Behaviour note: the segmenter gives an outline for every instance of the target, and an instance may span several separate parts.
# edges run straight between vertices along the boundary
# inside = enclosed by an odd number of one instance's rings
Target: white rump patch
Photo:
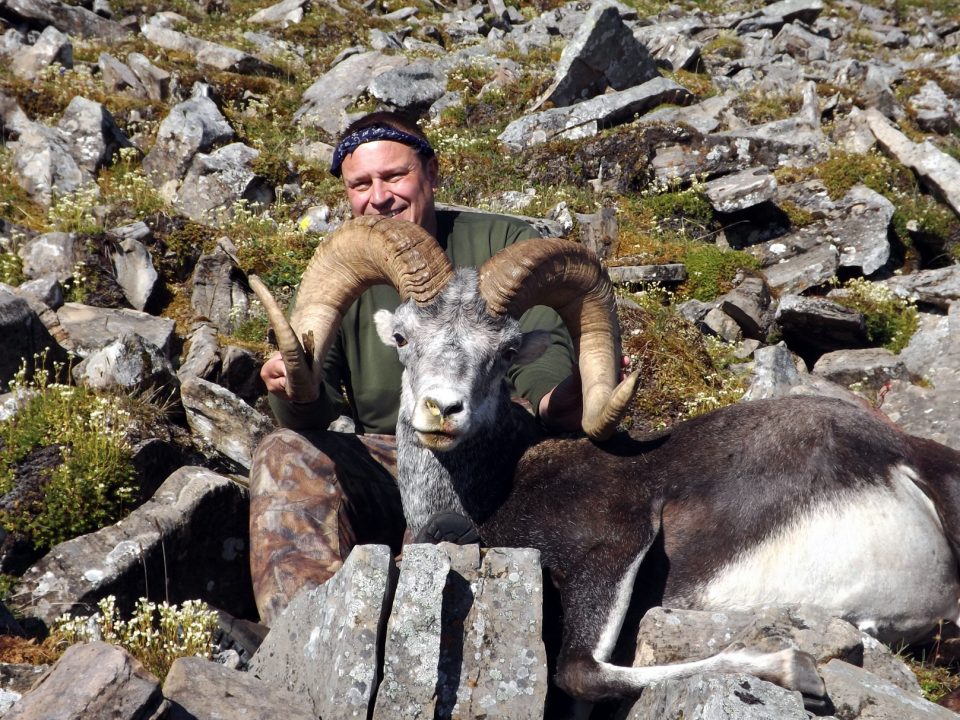
[[[932,502],[914,483],[915,472],[907,466],[898,466],[891,471],[890,486],[850,491],[846,496],[817,505],[773,537],[740,555],[705,586],[695,606],[708,610],[732,610],[774,604],[808,604],[822,606],[885,641],[918,639],[930,631],[937,619],[958,619],[958,582],[956,562]]]

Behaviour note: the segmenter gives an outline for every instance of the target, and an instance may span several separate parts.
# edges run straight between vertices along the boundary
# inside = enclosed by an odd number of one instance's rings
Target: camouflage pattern
[[[300,590],[321,584],[336,572],[354,545],[374,543],[390,545],[394,553],[398,553],[406,530],[396,480],[396,449],[393,435],[359,435],[331,432],[301,433],[282,428],[265,437],[253,456],[250,475],[250,555],[254,594],[262,622],[269,626]]]

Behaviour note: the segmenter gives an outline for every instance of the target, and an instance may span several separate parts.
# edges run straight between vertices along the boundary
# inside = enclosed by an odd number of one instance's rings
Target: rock
[[[919,719],[924,718],[949,720],[956,717],[953,712],[905,691],[888,681],[840,660],[832,660],[820,669],[829,696],[834,704],[836,717],[848,717],[866,720],[900,720],[904,718]]]
[[[436,69],[433,63],[421,58],[409,64],[387,70],[371,80],[367,88],[369,93],[390,108],[414,115],[419,115],[441,98],[446,91],[447,77]]]
[[[148,97],[146,89],[131,68],[108,53],[102,51],[98,60],[98,65],[104,84],[111,93],[127,92],[137,97]]]
[[[383,676],[376,698],[373,720],[387,720],[400,717],[434,717],[438,696],[440,650],[443,621],[444,591],[451,568],[447,553],[437,545],[414,544],[405,547],[391,613],[387,625],[383,665]]]
[[[161,123],[154,146],[144,159],[142,165],[145,172],[153,176],[154,183],[158,185],[170,179],[179,180],[186,172],[196,153],[211,151],[215,145],[233,140],[233,130],[214,102],[207,97],[200,95],[178,104],[169,113]]]
[[[131,70],[143,86],[148,98],[157,101],[168,101],[171,91],[171,77],[169,73],[154,65],[142,54],[133,52],[127,55],[127,62]]]
[[[182,214],[196,221],[218,225],[217,211],[230,216],[236,203],[243,201],[256,208],[270,205],[274,200],[274,190],[265,179],[257,175],[252,168],[260,152],[241,143],[232,143],[207,154],[199,152],[193,158],[175,198],[175,205]]]
[[[705,184],[704,191],[715,211],[728,213],[746,209],[771,200],[776,196],[777,182],[773,175],[765,168],[753,168],[710,181]]]
[[[685,265],[677,263],[671,264],[631,266],[608,266],[608,274],[612,282],[616,283],[649,284],[655,283],[673,285],[681,283],[687,279],[687,273]]]
[[[905,135],[895,128],[874,108],[866,110],[867,121],[880,146],[897,160],[917,173],[922,183],[952,208],[955,213],[960,214],[960,162],[941,151],[928,141],[919,144],[911,142]]]
[[[73,47],[68,37],[56,29],[53,25],[49,25],[44,30],[34,44],[20,49],[14,57],[10,67],[14,75],[23,80],[30,81],[37,80],[41,72],[56,62],[65,68],[73,68]]]
[[[616,212],[613,208],[602,208],[599,212],[591,214],[577,214],[576,218],[580,228],[580,242],[595,253],[601,262],[606,261],[611,254],[616,255],[619,242]]]
[[[863,314],[826,298],[786,295],[781,297],[776,313],[776,319],[790,347],[804,349],[815,354],[827,353],[837,350],[867,347],[869,343]]]
[[[109,717],[129,719],[159,717],[168,710],[168,705],[163,698],[158,680],[124,649],[101,641],[70,646],[49,672],[3,717],[14,720],[92,720]]]
[[[960,104],[956,101],[950,99],[939,85],[932,80],[928,80],[917,93],[909,98],[908,105],[915,115],[917,123],[922,130],[942,134],[947,134],[960,127]]]
[[[178,376],[182,381],[188,378],[195,377],[215,382],[221,371],[221,359],[218,338],[218,331],[215,325],[205,320],[199,320],[193,323],[187,343],[187,349],[184,360],[177,372]]]
[[[259,373],[264,359],[245,348],[229,345],[224,348],[222,366],[219,383],[252,406],[258,399],[266,394],[266,389]]]
[[[17,585],[17,597],[12,607],[24,617],[50,626],[62,613],[86,613],[99,599],[113,593],[122,612],[129,612],[139,597],[166,598],[172,603],[202,597],[215,606],[241,618],[254,612],[247,551],[248,535],[247,494],[240,485],[203,467],[182,467],[165,480],[155,495],[121,522],[59,544],[25,573]]]
[[[270,720],[277,716],[278,708],[283,708],[283,717],[292,720],[314,720],[316,716],[309,704],[301,697],[283,688],[263,681],[249,673],[232,670],[217,663],[197,657],[181,657],[173,662],[163,686],[164,695],[172,704],[167,720],[221,720],[224,708],[229,708],[232,716],[252,720]]]
[[[838,246],[840,266],[859,268],[864,275],[870,275],[885,266],[890,257],[890,243],[888,237],[888,229],[895,211],[894,205],[885,197],[863,185],[859,184],[854,186],[836,206],[839,222],[835,221],[827,224],[828,236]]]
[[[300,23],[304,14],[304,7],[308,0],[283,0],[278,3],[262,9],[250,16],[247,22],[261,24],[274,25],[285,28],[292,24]]]
[[[163,48],[192,55],[198,63],[224,71],[245,74],[274,76],[283,74],[281,70],[275,65],[240,50],[187,35],[154,22],[149,22],[140,29],[144,37],[152,43]]]
[[[115,154],[122,148],[131,147],[129,140],[103,105],[76,95],[66,109],[57,125],[57,129],[64,140],[68,150],[81,170],[94,177],[101,168],[111,162]]]
[[[23,271],[27,277],[37,279],[48,277],[53,278],[62,283],[71,278],[78,260],[75,249],[76,235],[72,233],[52,232],[40,235],[21,246],[18,254],[23,262]]]
[[[248,292],[243,275],[235,263],[236,251],[225,237],[212,253],[200,256],[195,266],[192,280],[193,290],[191,297],[191,306],[196,316],[211,320],[223,333],[230,333],[242,324],[247,318],[250,302]]]
[[[271,630],[251,661],[250,672],[256,677],[273,685],[284,688],[310,701],[314,713],[319,717],[366,718],[377,686],[379,661],[378,640],[387,621],[391,574],[395,571],[389,549],[385,545],[356,546],[337,573],[322,586],[305,590],[295,597],[280,617],[271,619]]]
[[[160,392],[162,397],[172,397],[179,386],[170,360],[153,345],[137,335],[129,333],[123,335],[112,343],[90,354],[72,368],[73,380],[83,386],[104,390],[109,389],[134,394],[152,390]]]
[[[637,114],[665,103],[684,105],[691,101],[692,95],[684,88],[671,80],[659,77],[623,91],[605,94],[569,107],[555,108],[524,116],[510,123],[497,138],[512,151],[519,151],[556,138],[579,139],[597,134],[600,128],[625,122]]]
[[[590,8],[577,32],[566,46],[557,65],[553,83],[534,104],[535,109],[550,101],[555,107],[567,106],[602,93],[609,87],[622,91],[658,77],[656,67],[649,53],[622,21],[619,8],[612,4],[600,3]]]
[[[25,359],[28,361],[46,350],[50,361],[65,361],[66,355],[25,300],[0,287],[0,334],[5,340],[0,346],[0,392],[6,392],[9,384]]]
[[[701,329],[710,334],[715,335],[729,343],[734,343],[740,340],[742,336],[741,329],[735,320],[717,307],[713,307],[706,313],[701,322]]]
[[[64,304],[57,312],[58,320],[75,344],[74,350],[83,357],[109,345],[118,337],[126,333],[134,333],[153,345],[166,356],[170,356],[176,323],[172,319],[155,317],[143,312],[127,309],[101,308],[70,302]]]
[[[250,466],[251,457],[257,445],[274,427],[269,418],[251,407],[224,387],[199,378],[186,378],[181,384],[181,399],[187,414],[187,421],[193,433],[202,438],[220,453],[246,471]]]
[[[41,678],[51,667],[45,664],[37,665],[4,663],[0,665],[0,715],[6,715],[10,710]]]
[[[754,354],[755,361],[751,380],[742,400],[747,401],[768,398],[784,397],[790,393],[792,388],[800,384],[801,379],[796,362],[784,343],[773,346],[763,347],[756,350]]]
[[[866,390],[878,391],[890,380],[912,380],[904,362],[890,351],[882,348],[866,348],[851,350],[839,350],[822,355],[814,366],[812,372],[839,384],[849,387],[855,384],[862,386]]]
[[[56,196],[66,195],[76,192],[84,185],[92,181],[92,177],[82,169],[70,154],[68,146],[59,133],[36,122],[22,128],[13,152],[13,170],[16,181],[30,196],[33,201],[44,207],[49,207]]]
[[[920,303],[934,306],[943,310],[948,310],[955,300],[960,299],[960,265],[951,265],[943,268],[925,270],[892,277],[881,282],[899,297],[906,298]]]
[[[769,290],[761,278],[753,277],[746,277],[738,283],[733,290],[718,298],[716,306],[736,322],[745,337],[761,340],[765,339],[772,321],[771,314],[771,296]]]
[[[111,253],[118,283],[121,287],[127,300],[134,309],[144,311],[157,289],[159,277],[154,265],[149,251],[145,245],[134,237],[122,237],[124,233],[123,229],[116,229],[110,234],[119,238],[115,248]]]
[[[17,16],[53,27],[67,35],[99,40],[110,43],[131,39],[131,32],[121,24],[101,17],[81,6],[71,5],[54,0],[4,0],[4,10]]]
[[[626,716],[626,720],[711,720],[715,718],[734,718],[738,720],[804,720],[808,718],[800,693],[788,691],[771,683],[744,675],[715,675],[706,674],[695,677],[668,681],[648,687]]]
[[[304,93],[302,106],[294,115],[294,121],[306,127],[322,129],[333,139],[350,123],[346,110],[360,95],[370,81],[386,71],[405,65],[408,61],[400,55],[390,56],[374,50],[349,56],[315,81]],[[358,83],[357,78],[367,78],[366,83]]]
[[[839,265],[839,253],[836,247],[827,241],[808,251],[764,268],[763,273],[770,288],[779,293],[791,293],[796,294],[829,281],[834,276]]]
[[[735,93],[727,92],[684,107],[665,107],[654,110],[637,119],[640,124],[650,124],[663,123],[671,125],[686,125],[704,134],[713,132],[721,123],[720,117],[730,106],[736,97]]]

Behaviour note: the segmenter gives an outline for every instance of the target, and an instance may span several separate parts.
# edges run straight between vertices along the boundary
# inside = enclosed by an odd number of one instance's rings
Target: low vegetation
[[[871,342],[897,353],[906,347],[919,325],[919,314],[914,302],[898,296],[886,286],[870,282],[861,278],[856,278],[847,282],[840,293],[835,296],[836,301],[845,306],[859,311],[864,315],[868,338]]]

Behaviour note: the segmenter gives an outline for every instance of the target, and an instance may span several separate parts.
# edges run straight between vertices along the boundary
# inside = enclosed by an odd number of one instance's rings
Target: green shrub
[[[92,616],[93,628],[89,618],[63,615],[55,623],[53,634],[61,644],[69,645],[98,639],[125,648],[161,681],[165,678],[173,661],[180,657],[197,656],[208,659],[212,658],[213,638],[217,625],[217,613],[201,601],[188,600],[180,607],[163,602],[159,605],[142,598],[138,602],[129,622],[120,618],[113,595],[98,602],[99,612]]]
[[[11,390],[28,398],[22,407],[10,418],[0,423],[0,495],[9,492],[15,484],[17,464],[35,450],[54,446],[60,448],[62,463],[46,471],[46,481],[38,492],[26,497],[14,508],[8,508],[0,513],[0,523],[6,530],[24,535],[39,549],[46,549],[58,543],[101,528],[120,519],[133,504],[136,493],[131,451],[125,434],[131,421],[130,413],[116,399],[87,389],[48,382],[42,371],[27,383],[25,364],[11,383]]]
[[[845,292],[835,298],[838,303],[859,311],[864,315],[869,340],[896,353],[904,349],[919,326],[919,314],[913,302],[897,296],[888,287],[859,278],[848,281],[844,288]]]
[[[25,279],[22,261],[16,253],[4,251],[0,250],[0,282],[15,286],[20,285]]]
[[[724,250],[712,244],[694,243],[687,248],[683,261],[687,268],[688,278],[682,289],[682,294],[686,297],[708,302],[731,289],[735,277],[740,270],[759,270],[759,261],[751,255],[742,251]]]

